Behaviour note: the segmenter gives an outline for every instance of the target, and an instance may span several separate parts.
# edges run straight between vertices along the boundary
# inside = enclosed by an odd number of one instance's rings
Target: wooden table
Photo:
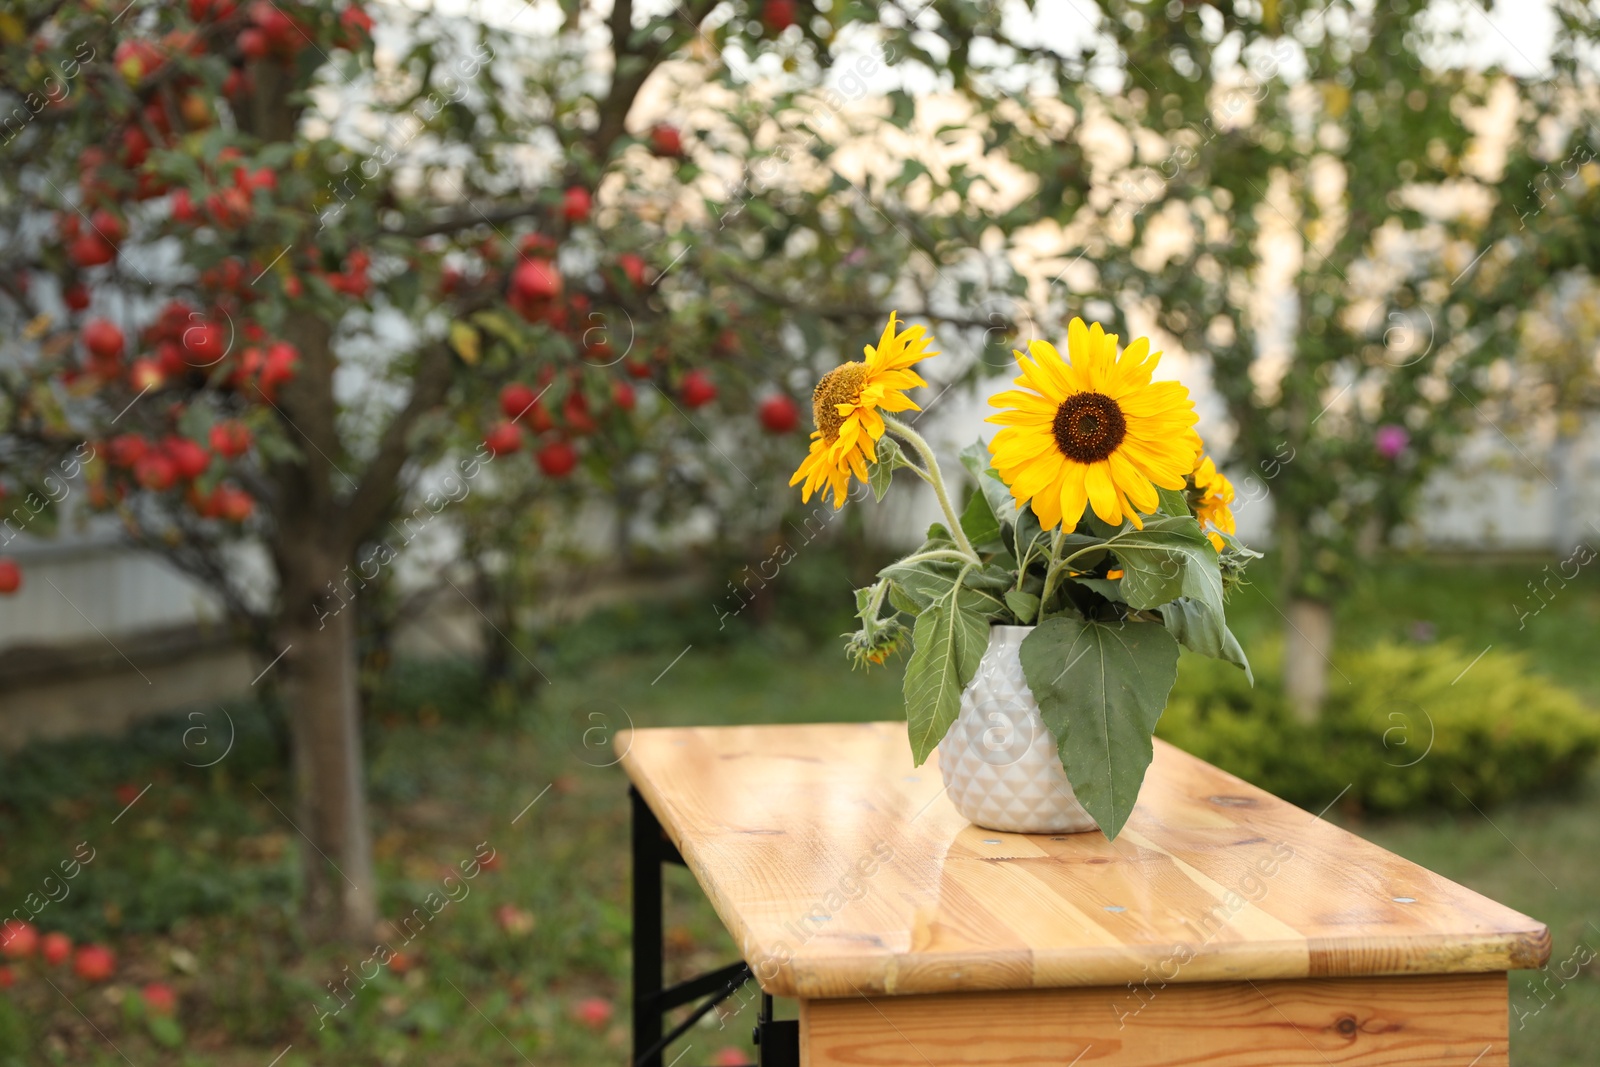
[[[648,852],[663,832],[704,889],[765,994],[799,1000],[798,1061],[811,1067],[1154,1065],[1418,1065],[1502,1067],[1508,1063],[1508,970],[1542,966],[1551,950],[1546,926],[1412,863],[1159,741],[1134,814],[1114,843],[1101,834],[1023,835],[982,830],[966,822],[944,796],[936,759],[913,769],[904,722],[637,730],[617,737],[617,750],[636,791],[636,919],[637,1050],[661,1038],[660,875]],[[743,976],[730,967],[689,990],[702,995]],[[763,1065],[786,1061],[779,1039],[761,1049]]]

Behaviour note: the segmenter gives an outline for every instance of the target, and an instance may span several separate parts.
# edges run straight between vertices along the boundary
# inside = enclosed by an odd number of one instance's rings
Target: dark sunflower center
[[[836,439],[845,419],[838,414],[837,405],[843,403],[853,403],[859,399],[867,369],[865,363],[851,362],[843,364],[824,375],[815,388],[813,395],[813,414],[816,427],[823,433],[824,439],[831,442]]]
[[[1079,463],[1088,464],[1104,460],[1115,451],[1126,435],[1126,420],[1117,403],[1110,397],[1095,392],[1084,392],[1070,396],[1060,405],[1053,421],[1053,435],[1060,451],[1065,457]]]

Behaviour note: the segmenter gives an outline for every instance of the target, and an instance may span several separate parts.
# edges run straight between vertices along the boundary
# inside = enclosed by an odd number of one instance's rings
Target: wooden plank
[[[1497,974],[1206,983],[1113,989],[1084,988],[801,1001],[801,1062],[809,1067],[1070,1067],[1328,1067],[1508,1067],[1507,977]]]
[[[1058,836],[1005,834],[971,827],[944,796],[936,761],[913,768],[903,722],[637,730],[617,738],[623,765],[683,855],[768,993],[816,997],[1111,985],[1142,981],[1182,946],[1187,958],[1172,982],[1484,972],[1541,965],[1549,956],[1549,935],[1544,925],[1388,852],[1161,742],[1132,817],[1115,843],[1097,832]]]

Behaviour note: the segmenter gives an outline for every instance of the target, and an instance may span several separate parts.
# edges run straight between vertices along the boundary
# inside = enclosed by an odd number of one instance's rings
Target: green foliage
[[[1490,650],[1477,661],[1452,642],[1425,647],[1383,641],[1335,657],[1330,692],[1319,723],[1304,726],[1289,716],[1274,652],[1265,656],[1264,678],[1253,688],[1216,661],[1186,658],[1156,736],[1315,812],[1343,793],[1341,804],[1373,812],[1403,812],[1430,807],[1469,810],[1576,783],[1600,752],[1600,717],[1568,690],[1530,671],[1522,655]]]
[[[1109,838],[1115,838],[1131,813],[1153,754],[1151,738],[1175,678],[1179,647],[1170,633],[1157,623],[1125,621],[1114,625],[1059,616],[1044,621],[1022,643],[1020,658],[1029,686],[1057,743],[1074,794]]]
[[[1115,837],[1131,812],[1152,755],[1150,737],[1172,684],[1179,643],[1250,670],[1241,646],[1227,629],[1224,613],[1225,568],[1235,580],[1253,554],[1230,539],[1220,555],[1203,532],[1183,492],[1163,492],[1160,513],[1113,529],[1087,512],[1075,531],[1043,531],[1031,509],[1019,509],[990,464],[982,440],[962,450],[962,464],[977,482],[959,519],[961,541],[935,523],[919,550],[879,571],[877,584],[856,592],[862,626],[847,649],[856,656],[889,643],[877,637],[898,622],[898,615],[878,618],[883,603],[913,617],[913,646],[903,684],[913,758],[921,766],[958,717],[962,691],[975,675],[988,643],[989,625],[1039,625],[1021,646],[1024,671],[1079,798],[1109,837]],[[918,472],[947,496],[937,462]]]
[[[975,675],[988,643],[989,625],[978,593],[961,585],[970,566],[959,574],[949,588],[921,610],[916,619],[912,635],[914,650],[907,664],[904,682],[905,706],[914,764],[920,766],[936,747],[958,716],[961,692]]]

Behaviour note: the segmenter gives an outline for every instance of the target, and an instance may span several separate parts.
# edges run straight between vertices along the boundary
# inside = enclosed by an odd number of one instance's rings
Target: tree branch
[[[421,353],[411,396],[405,407],[395,415],[383,432],[375,455],[368,465],[355,492],[343,506],[340,524],[341,542],[353,550],[385,516],[399,492],[398,478],[410,454],[408,437],[418,422],[443,402],[453,376],[453,355],[442,342],[426,349]]]

